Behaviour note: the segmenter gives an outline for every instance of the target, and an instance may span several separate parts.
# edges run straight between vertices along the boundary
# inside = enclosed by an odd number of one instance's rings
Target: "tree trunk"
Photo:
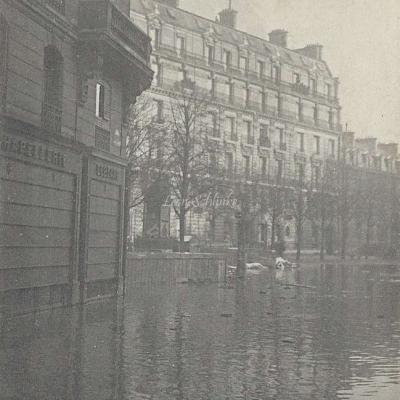
[[[186,220],[186,211],[185,207],[181,207],[180,209],[179,220],[179,234],[180,248],[180,252],[184,252],[185,250],[185,240]]]
[[[325,195],[326,194],[322,193],[321,215],[320,234],[320,260],[324,262],[325,254],[325,235],[326,215]]]

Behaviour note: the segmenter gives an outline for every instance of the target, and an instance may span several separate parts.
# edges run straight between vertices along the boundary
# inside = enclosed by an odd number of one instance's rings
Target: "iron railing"
[[[150,58],[151,42],[150,38],[134,24],[130,18],[119,10],[110,0],[99,0],[91,1],[85,0],[80,2],[78,25],[83,32],[94,31],[94,33],[106,32],[121,40],[123,44],[133,49],[148,62]]]

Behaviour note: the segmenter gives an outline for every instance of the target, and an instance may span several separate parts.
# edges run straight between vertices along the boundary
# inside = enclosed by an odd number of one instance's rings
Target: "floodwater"
[[[282,271],[269,270],[251,273],[244,282],[220,287],[216,285],[187,285],[132,288],[125,302],[106,301],[82,308],[70,308],[0,320],[0,399],[55,400],[149,399],[156,400],[248,400],[253,399],[295,400],[351,399],[400,400],[400,267],[344,267],[326,265]]]

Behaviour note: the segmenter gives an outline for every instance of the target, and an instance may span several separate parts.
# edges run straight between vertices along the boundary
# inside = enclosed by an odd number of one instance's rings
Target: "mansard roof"
[[[321,75],[332,77],[331,72],[325,61],[311,58],[292,50],[274,45],[267,40],[250,34],[245,32],[222,25],[218,22],[202,17],[179,8],[176,8],[161,4],[153,0],[131,0],[131,9],[138,14],[146,15],[159,15],[160,20],[183,29],[201,34],[205,34],[212,31],[216,38],[222,41],[235,45],[244,46],[248,44],[249,49],[259,54],[278,60],[284,64],[289,64],[298,67],[302,69],[313,70]]]

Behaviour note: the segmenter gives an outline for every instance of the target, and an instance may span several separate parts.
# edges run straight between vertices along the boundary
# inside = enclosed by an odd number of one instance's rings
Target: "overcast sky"
[[[342,114],[343,125],[348,122],[350,130],[355,130],[358,136],[376,136],[383,141],[393,140],[400,143],[400,0],[232,0],[233,7],[239,11],[238,20],[238,28],[261,37],[267,37],[268,32],[277,28],[283,28],[289,31],[289,48],[299,48],[307,44],[319,42],[324,46],[323,57],[328,63],[334,75],[340,78],[340,98],[343,109]],[[227,6],[229,0],[180,0],[180,7],[209,18],[214,19],[218,11]]]

